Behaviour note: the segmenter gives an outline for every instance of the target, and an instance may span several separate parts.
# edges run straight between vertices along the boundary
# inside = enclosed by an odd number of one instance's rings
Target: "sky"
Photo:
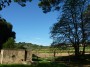
[[[0,11],[0,15],[9,22],[13,25],[13,31],[17,32],[16,33],[16,37],[15,41],[18,42],[23,42],[36,44],[41,45],[48,46],[52,43],[52,39],[50,37],[50,28],[53,24],[57,22],[58,14],[58,12],[53,12],[53,11],[46,14],[43,13],[42,9],[38,7],[38,0],[34,0],[30,3],[26,3],[27,6],[26,7],[22,7],[18,4],[16,3],[12,3],[10,4],[12,5],[8,6],[2,10]]]

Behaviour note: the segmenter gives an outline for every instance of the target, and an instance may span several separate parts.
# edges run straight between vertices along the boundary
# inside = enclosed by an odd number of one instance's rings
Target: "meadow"
[[[40,62],[37,64],[27,65],[17,64],[5,65],[0,65],[0,67],[69,67],[64,64],[58,63],[45,62]]]
[[[50,49],[49,48],[41,49],[37,49],[33,51],[33,53],[42,54],[40,55],[39,56],[39,57],[35,55],[32,55],[32,61],[34,61],[34,63],[28,65],[22,64],[1,64],[0,67],[76,67],[74,66],[81,67],[88,67],[89,64],[90,66],[90,55],[88,54],[87,54],[84,56],[80,56],[80,59],[76,60],[74,55],[71,55],[68,53],[72,53],[73,54],[74,52],[74,51],[73,47],[69,47],[71,48],[62,49],[64,50],[60,49],[55,50],[57,49],[54,50],[54,48],[53,51]],[[53,52],[54,51],[56,51],[56,57],[53,56],[47,57],[47,55],[53,53],[51,54],[55,53]],[[90,53],[90,48],[88,47],[86,47],[86,51],[84,52],[89,53]],[[43,53],[45,55],[46,53],[46,56],[44,57],[40,57]],[[68,55],[64,56],[66,55],[62,55],[61,54],[61,53],[64,54],[64,53]],[[82,47],[80,47],[80,50],[82,50]],[[60,54],[60,55],[58,55],[57,57],[57,54]]]
[[[39,49],[38,51],[34,51],[32,52],[37,52],[39,55],[40,56],[44,56],[45,54],[47,55],[43,58],[39,57],[40,58],[35,58],[34,56],[33,60],[37,61],[48,62],[49,61],[54,62],[52,61],[63,64],[68,67],[77,67],[75,66],[80,67],[89,67],[90,65],[90,48],[88,45],[85,50],[85,54],[86,55],[82,56],[83,55],[79,56],[79,59],[76,59],[74,55],[74,48],[72,47],[67,48],[63,49],[56,49],[54,48],[53,50],[47,49]],[[50,53],[54,54],[54,50],[56,52],[56,56],[54,58],[54,55],[51,56],[47,58],[46,56],[49,54],[52,54]],[[84,48],[80,47],[80,51],[84,50],[82,49]],[[57,67],[64,67],[62,66],[54,66]],[[42,55],[40,55],[40,54],[41,54]],[[57,65],[57,64],[56,63],[56,65]]]

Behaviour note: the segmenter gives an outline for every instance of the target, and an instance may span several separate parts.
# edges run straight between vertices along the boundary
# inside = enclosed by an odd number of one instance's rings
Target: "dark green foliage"
[[[51,62],[46,63],[48,62],[44,63],[40,63],[35,67],[69,67],[64,64],[61,64],[53,62],[49,63]]]
[[[0,10],[2,10],[2,7],[0,5]]]
[[[15,32],[13,30],[12,32],[13,26],[4,19],[0,19],[0,49],[1,49],[3,44],[8,41],[8,40],[11,36],[14,40],[15,38]]]
[[[3,49],[14,49],[15,47],[14,42],[15,44],[14,38],[11,37],[9,38],[8,39],[3,45]]]
[[[22,65],[18,64],[6,65],[0,65],[0,67],[69,67],[64,64],[55,63],[49,62],[43,62],[41,63],[29,65]]]
[[[18,2],[18,0],[14,0],[14,2]]]
[[[48,48],[48,46],[44,46],[36,44],[28,43],[22,42],[18,42],[20,43],[15,43],[16,48],[19,49],[33,49],[31,50],[39,49],[43,49]]]
[[[7,6],[9,6],[12,2],[16,2],[17,3],[23,7],[26,6],[26,2],[28,1],[31,2],[33,0],[0,0],[0,10],[1,10]]]
[[[41,59],[39,59],[39,57],[37,55],[33,54],[32,55],[32,61],[41,61]]]
[[[15,42],[14,46],[15,44],[15,49],[27,49],[23,46],[25,45],[20,44],[16,44]]]
[[[43,12],[45,13],[49,12],[53,9],[54,10],[59,10],[61,6],[60,7],[60,3],[64,0],[40,0],[39,4],[38,5],[41,9],[42,7]]]

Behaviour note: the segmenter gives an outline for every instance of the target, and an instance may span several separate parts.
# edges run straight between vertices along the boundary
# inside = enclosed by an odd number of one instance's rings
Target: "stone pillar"
[[[31,50],[27,50],[27,56],[26,61],[28,61],[32,62],[32,51]]]
[[[1,65],[3,61],[3,54],[4,50],[1,50],[1,58],[0,56],[1,60]]]

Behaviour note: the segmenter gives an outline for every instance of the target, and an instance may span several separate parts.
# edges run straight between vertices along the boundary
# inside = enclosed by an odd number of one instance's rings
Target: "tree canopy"
[[[89,36],[90,32],[90,21],[85,18],[87,18],[85,12],[87,9],[87,7],[88,5],[86,0],[69,0],[65,1],[65,4],[64,4],[62,9],[63,13],[59,21],[53,25],[52,29],[51,30],[51,37],[53,38],[54,42],[54,44],[62,43],[66,43],[64,42],[68,43],[72,43],[73,48],[74,46],[75,51],[75,55],[79,55],[80,54],[79,47],[81,43],[83,46],[83,55],[85,52],[85,48],[87,40],[88,41],[90,41],[90,34]]]
[[[9,6],[12,2],[16,2],[17,3],[23,7],[27,5],[25,3],[29,1],[30,2],[33,0],[0,0],[0,10],[1,10],[7,6]]]
[[[9,41],[7,40],[11,37],[15,39],[15,32],[11,29],[13,29],[13,26],[4,19],[1,18],[0,21],[0,49],[1,49],[3,44],[7,41]]]
[[[2,48],[5,49],[14,49],[15,47],[14,42],[15,44],[15,41],[13,37],[12,37],[8,38],[8,40],[3,44]]]
[[[38,4],[39,7],[42,8],[43,12],[46,13],[51,11],[52,10],[58,10],[58,12],[61,6],[61,4],[60,3],[64,1],[62,0],[39,0],[40,2]]]

